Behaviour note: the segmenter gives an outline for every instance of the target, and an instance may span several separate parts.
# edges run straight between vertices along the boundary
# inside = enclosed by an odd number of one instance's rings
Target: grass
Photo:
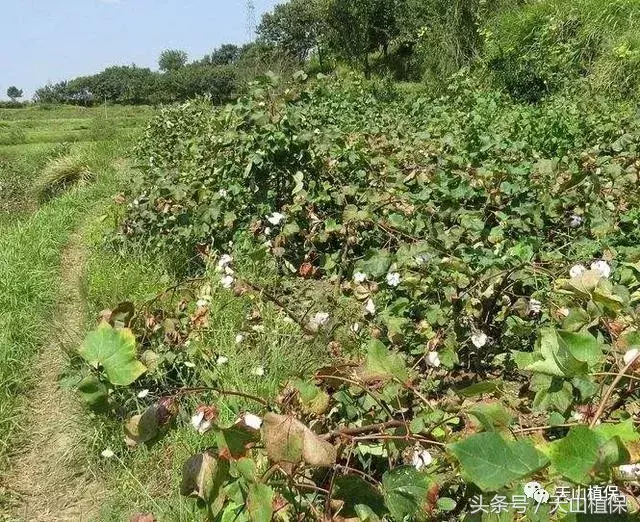
[[[291,377],[306,374],[326,361],[324,348],[304,338],[297,327],[284,320],[284,315],[271,304],[246,296],[239,298],[217,286],[212,275],[211,323],[200,339],[192,339],[187,359],[195,363],[197,369],[187,370],[178,364],[177,370],[186,372],[183,380],[247,393],[274,400],[280,390],[280,383]],[[199,403],[214,404],[220,409],[222,422],[232,423],[244,410],[263,415],[263,407],[249,400],[221,397],[213,392],[183,400],[179,419],[174,428],[156,443],[131,450],[125,447],[122,435],[122,421],[103,417],[97,422],[90,452],[96,458],[96,466],[103,466],[112,496],[103,508],[101,520],[113,522],[127,519],[137,512],[153,512],[160,521],[190,521],[199,519],[196,503],[179,495],[179,486],[182,466],[187,458],[211,445],[213,439],[198,435],[190,424],[190,415]],[[172,276],[163,268],[165,260],[150,257],[143,252],[132,252],[122,255],[104,246],[104,238],[112,225],[109,220],[96,220],[88,237],[93,246],[86,267],[84,291],[89,305],[89,322],[93,324],[99,312],[126,300],[144,303],[175,283]],[[146,388],[157,389],[157,375],[146,375],[132,387],[123,391],[121,401],[127,401],[127,406],[141,411],[159,398],[159,394],[152,394],[143,400],[135,398],[138,392]],[[248,332],[246,341],[237,345],[235,338],[245,322],[246,314],[255,307],[260,310],[265,332]],[[107,461],[98,456],[106,448],[115,451],[116,457]],[[251,371],[259,366],[266,368],[264,377],[256,377]],[[228,363],[219,367],[217,360],[220,355],[228,357]]]
[[[61,254],[71,234],[90,215],[96,215],[98,205],[114,194],[121,179],[121,165],[116,161],[125,151],[132,128],[119,129],[115,122],[116,131],[108,140],[88,140],[86,144],[79,145],[57,142],[48,143],[31,141],[27,134],[35,128],[49,126],[54,122],[85,114],[89,130],[96,111],[86,112],[64,107],[52,110],[28,109],[0,110],[0,123],[10,122],[24,132],[25,140],[9,146],[0,146],[0,224],[0,359],[0,469],[6,469],[8,456],[19,447],[20,434],[27,428],[28,420],[23,417],[24,395],[38,376],[32,372],[31,363],[39,348],[51,333],[48,324],[59,296]],[[33,197],[33,186],[38,184],[46,165],[53,166],[62,153],[82,158],[91,171],[96,173],[96,183],[72,189],[40,207]],[[55,126],[49,130],[52,136],[57,133]],[[0,126],[0,137],[7,127]],[[136,113],[127,110],[128,118]],[[125,111],[114,111],[114,116]]]

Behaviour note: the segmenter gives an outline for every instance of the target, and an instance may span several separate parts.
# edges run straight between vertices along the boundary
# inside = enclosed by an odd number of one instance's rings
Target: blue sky
[[[186,50],[192,59],[199,58],[223,43],[245,43],[248,39],[246,0],[21,0],[15,1],[3,0],[0,10],[2,21],[0,33],[0,97],[4,99],[7,88],[14,84],[25,91],[25,97],[31,97],[37,87],[77,76],[97,72],[108,66],[118,64],[133,64],[155,68],[162,49],[175,48]],[[255,0],[257,18],[282,0]]]

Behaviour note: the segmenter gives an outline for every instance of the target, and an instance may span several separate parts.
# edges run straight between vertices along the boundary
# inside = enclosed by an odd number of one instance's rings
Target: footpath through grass
[[[81,120],[74,120],[79,127],[86,126],[86,142],[81,147],[68,142],[65,128],[57,124],[72,115],[78,119],[78,109],[60,108],[46,111],[32,108],[23,110],[0,110],[0,145],[0,168],[0,264],[0,469],[8,469],[9,457],[18,449],[23,431],[28,429],[29,420],[21,415],[24,404],[23,398],[36,378],[31,366],[35,354],[51,333],[49,322],[59,295],[61,254],[72,233],[89,216],[95,216],[101,203],[114,194],[122,175],[122,162],[117,161],[125,153],[133,127],[120,125],[123,108],[111,112],[81,111]],[[95,172],[95,183],[70,189],[39,205],[33,187],[47,162],[66,154],[76,154]],[[126,121],[141,121],[135,116],[144,112],[127,114]],[[102,127],[96,121],[100,114],[104,119]],[[40,140],[39,135],[48,133],[48,139]]]

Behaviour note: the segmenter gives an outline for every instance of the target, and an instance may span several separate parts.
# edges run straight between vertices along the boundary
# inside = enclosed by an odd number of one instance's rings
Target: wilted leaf
[[[320,438],[302,423],[291,417],[268,413],[264,419],[264,440],[267,453],[270,460],[276,463],[284,462],[292,464],[305,463],[312,466],[321,467],[329,467],[335,464],[337,457],[336,448],[328,442]]]
[[[205,452],[194,455],[185,462],[183,469],[183,474],[180,489],[182,495],[189,497],[197,497],[206,501],[213,501],[217,496],[220,488],[229,475],[229,470],[228,463],[218,461],[210,451]]]
[[[158,435],[160,425],[158,421],[158,415],[157,406],[152,406],[146,410],[143,414],[134,416],[129,419],[125,425],[125,434],[130,440],[136,443],[144,443],[150,441]]]
[[[146,371],[146,367],[136,359],[136,343],[134,334],[129,329],[117,330],[104,322],[99,325],[97,330],[88,334],[85,341],[78,351],[87,362],[95,368],[103,367],[110,382],[115,385],[126,386],[132,383]]]
[[[245,457],[250,447],[260,440],[260,433],[257,431],[240,424],[216,432],[216,436],[221,457],[236,460]]]

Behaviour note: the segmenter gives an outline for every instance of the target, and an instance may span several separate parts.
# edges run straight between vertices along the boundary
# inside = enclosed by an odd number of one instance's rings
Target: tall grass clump
[[[39,199],[46,200],[58,194],[67,188],[74,185],[87,183],[94,179],[94,175],[83,156],[77,153],[70,153],[52,159],[48,162],[39,178],[35,184],[35,189]]]
[[[610,94],[626,95],[635,90],[640,83],[640,70],[638,66],[638,39],[640,35],[640,3],[634,0],[545,0],[531,3],[522,8],[510,10],[494,18],[485,28],[486,46],[486,62],[495,82],[515,97],[527,101],[537,101],[545,96],[584,81],[588,87]]]

